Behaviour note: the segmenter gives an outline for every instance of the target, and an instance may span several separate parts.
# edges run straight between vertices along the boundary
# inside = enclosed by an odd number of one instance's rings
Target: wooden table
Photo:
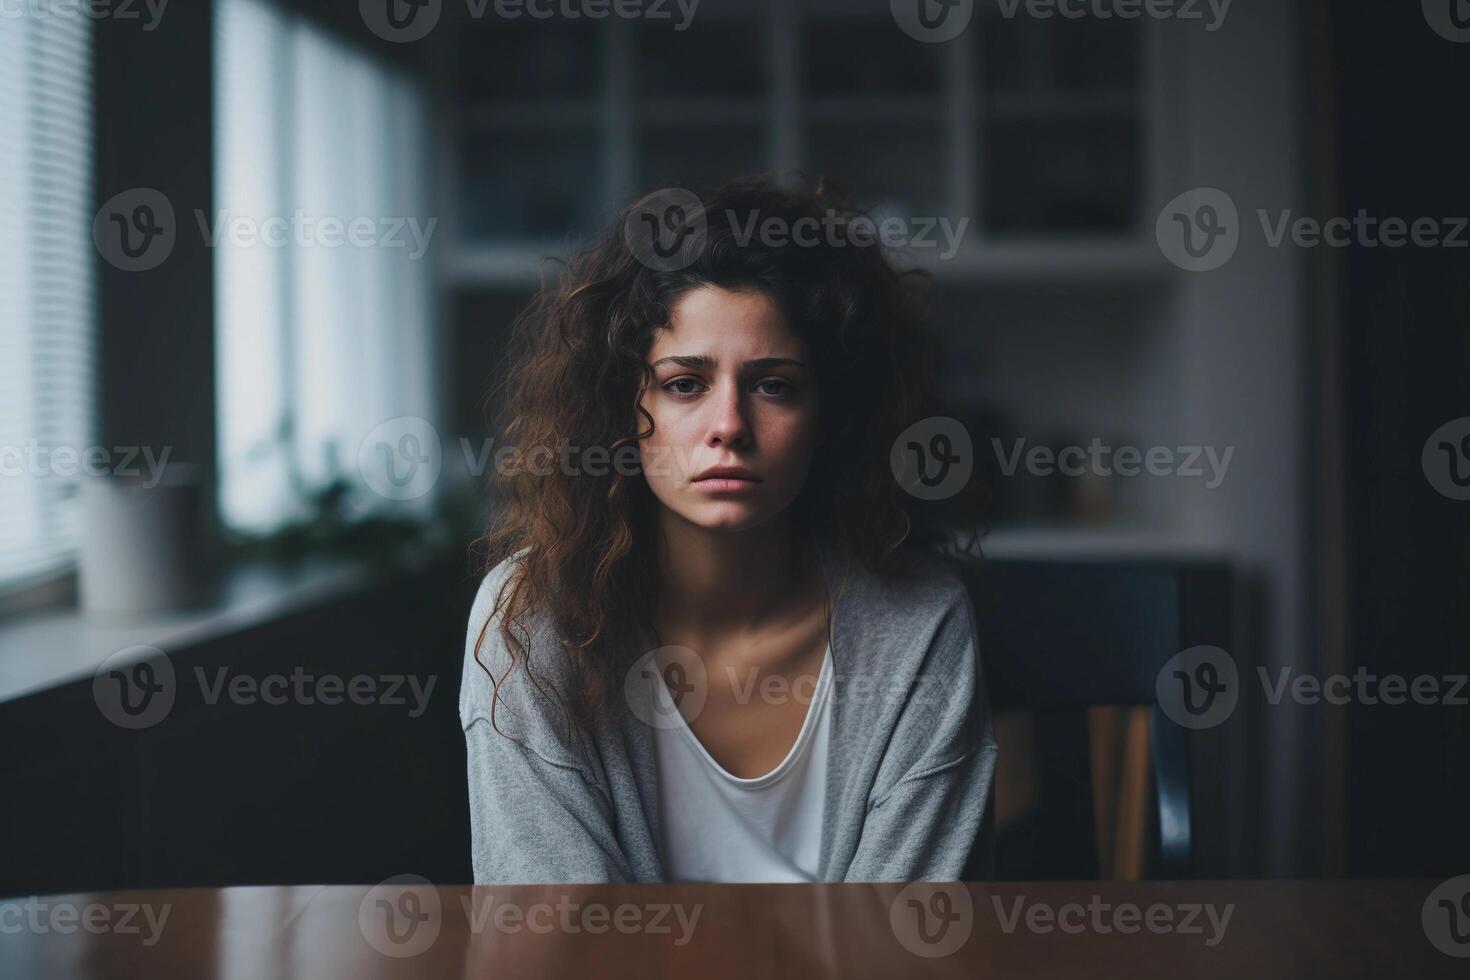
[[[874,977],[1037,977],[1302,978],[1470,976],[1470,961],[1437,949],[1429,933],[1462,957],[1470,954],[1439,921],[1440,881],[1388,881],[928,884],[435,887],[416,878],[372,886],[245,887],[124,892],[0,899],[0,978],[64,980],[95,978],[303,980],[420,977]]]

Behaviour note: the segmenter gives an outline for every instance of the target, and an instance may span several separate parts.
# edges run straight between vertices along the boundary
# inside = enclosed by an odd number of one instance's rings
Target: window
[[[78,543],[78,487],[81,454],[94,439],[95,252],[93,248],[92,53],[91,21],[86,17],[52,15],[36,6],[21,6],[0,18],[0,592],[10,592],[53,576],[74,564]]]
[[[223,0],[217,16],[216,167],[216,349],[220,503],[223,522],[235,530],[266,532],[309,513],[308,497],[340,477],[350,482],[363,512],[380,503],[357,473],[358,447],[375,427],[400,417],[432,418],[429,246],[438,223],[427,215],[427,106],[418,83],[266,0]],[[432,494],[415,502],[427,507]]]

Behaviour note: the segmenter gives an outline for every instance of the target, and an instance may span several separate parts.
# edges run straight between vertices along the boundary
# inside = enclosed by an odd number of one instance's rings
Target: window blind
[[[95,265],[98,260],[91,239],[93,204],[92,32],[90,18],[54,15],[40,3],[17,4],[0,22],[0,592],[12,592],[55,575],[74,564],[78,545],[78,467],[52,458],[57,450],[75,451],[77,460],[95,438]]]

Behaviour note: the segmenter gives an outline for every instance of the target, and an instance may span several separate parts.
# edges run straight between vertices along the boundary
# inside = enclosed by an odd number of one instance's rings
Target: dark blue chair
[[[1000,878],[1091,878],[1097,876],[1086,709],[1093,706],[1152,706],[1150,732],[1152,828],[1147,876],[1183,880],[1198,874],[1196,793],[1192,792],[1191,732],[1170,720],[1157,706],[1156,681],[1167,660],[1193,645],[1215,645],[1231,650],[1231,580],[1227,565],[1162,561],[1107,561],[985,560],[963,568],[976,607],[982,664],[993,710],[1023,709],[1037,717],[1038,805],[1034,818],[1019,832],[999,835],[993,865],[971,864]]]

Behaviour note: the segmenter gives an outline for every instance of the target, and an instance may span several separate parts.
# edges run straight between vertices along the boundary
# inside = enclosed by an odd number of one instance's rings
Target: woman
[[[762,180],[745,180],[684,207],[630,209],[603,239],[580,253],[518,322],[509,362],[506,440],[517,449],[496,458],[504,505],[486,540],[488,570],[470,617],[460,709],[467,748],[475,882],[784,881],[959,879],[973,853],[991,784],[996,750],[976,660],[974,616],[965,588],[935,552],[940,539],[889,464],[896,437],[925,414],[927,360],[917,330],[926,279],[896,273],[873,238],[871,222],[841,205],[827,189],[788,191]]]

